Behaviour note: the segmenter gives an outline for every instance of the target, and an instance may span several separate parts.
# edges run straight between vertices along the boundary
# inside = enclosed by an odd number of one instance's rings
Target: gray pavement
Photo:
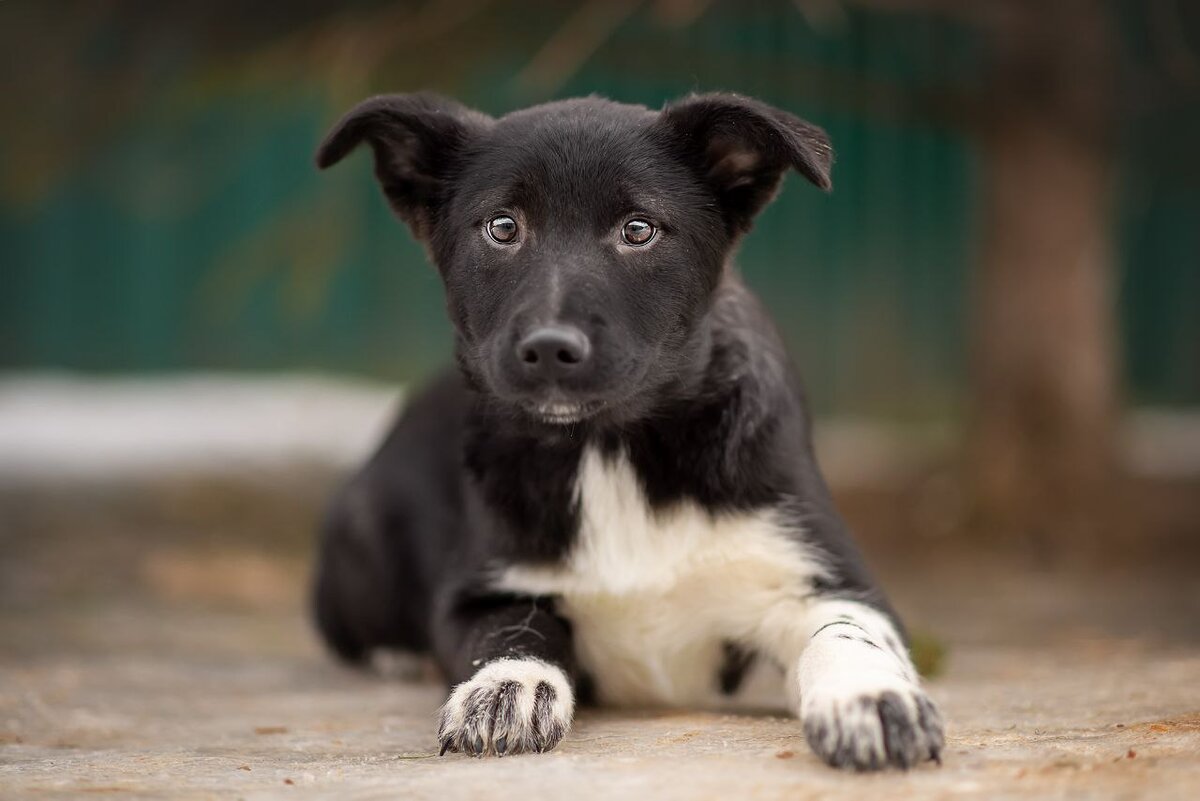
[[[1186,581],[1117,585],[1048,574],[994,573],[985,581],[963,579],[964,570],[941,569],[942,582],[903,575],[893,579],[902,607],[948,647],[945,672],[930,684],[950,723],[944,766],[871,776],[848,775],[823,767],[807,752],[795,721],[779,715],[736,715],[656,710],[583,711],[562,747],[552,754],[489,759],[434,755],[434,715],[443,693],[431,676],[404,679],[342,669],[323,654],[300,611],[303,558],[263,564],[246,555],[180,557],[175,567],[161,556],[142,570],[142,591],[48,598],[35,607],[9,603],[0,617],[0,794],[5,798],[155,797],[256,799],[293,797],[442,799],[785,798],[1200,798],[1200,596]],[[278,587],[275,594],[221,593],[220,585],[239,569]]]

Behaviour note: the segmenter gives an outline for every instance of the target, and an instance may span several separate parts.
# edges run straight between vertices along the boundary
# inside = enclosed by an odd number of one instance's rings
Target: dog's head
[[[427,247],[444,281],[448,310],[459,335],[459,360],[471,380],[498,402],[549,423],[570,423],[592,416],[620,421],[643,412],[691,366],[706,342],[706,314],[732,248],[777,189],[788,167],[827,190],[832,154],[825,132],[787,113],[748,98],[726,94],[694,95],[657,111],[591,98],[554,102],[495,119],[433,94],[375,96],[352,109],[331,131],[316,155],[321,169],[333,165],[364,141],[373,149],[376,174],[391,206]]]

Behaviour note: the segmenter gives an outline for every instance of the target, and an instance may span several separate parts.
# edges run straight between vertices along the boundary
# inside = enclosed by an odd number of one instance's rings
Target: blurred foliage
[[[947,649],[945,643],[939,638],[927,632],[915,631],[910,636],[910,651],[914,665],[921,676],[927,679],[933,679],[943,674],[945,670],[947,657]]]
[[[973,245],[973,127],[989,101],[978,67],[988,55],[976,21],[942,3],[817,0],[592,0],[576,2],[485,0],[260,4],[68,0],[55,3],[13,2],[0,5],[0,137],[0,237],[5,242],[4,291],[0,298],[0,364],[110,370],[204,367],[349,369],[402,380],[427,372],[447,358],[449,343],[436,276],[377,196],[363,158],[319,178],[311,166],[311,148],[338,113],[372,92],[431,89],[452,94],[493,114],[559,96],[594,92],[654,106],[688,90],[731,89],[764,97],[827,126],[839,151],[834,194],[826,198],[794,181],[747,241],[741,260],[751,282],[764,290],[813,385],[818,405],[851,412],[930,415],[955,409],[963,366],[963,302]],[[1155,16],[1125,2],[1128,69],[1118,90],[1127,99],[1121,219],[1125,258],[1123,304],[1134,394],[1151,399],[1200,401],[1198,186],[1195,165],[1195,8],[1154,2]]]

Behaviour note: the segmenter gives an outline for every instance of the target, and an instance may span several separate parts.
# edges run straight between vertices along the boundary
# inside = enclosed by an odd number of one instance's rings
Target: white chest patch
[[[768,669],[739,694],[737,703],[763,703],[755,685],[771,674],[782,691],[782,675],[769,662],[790,658],[795,649],[783,641],[795,615],[807,606],[812,579],[822,574],[822,565],[793,537],[786,535],[773,511],[713,516],[695,503],[683,503],[657,513],[650,508],[633,469],[626,458],[606,458],[589,446],[581,458],[577,487],[581,524],[575,547],[564,563],[551,567],[513,565],[499,575],[498,586],[506,590],[560,596],[564,614],[571,620],[580,664],[595,680],[599,699],[607,703],[712,706],[730,702],[719,692],[718,673],[724,659],[724,644],[730,642],[763,652],[758,662]]]

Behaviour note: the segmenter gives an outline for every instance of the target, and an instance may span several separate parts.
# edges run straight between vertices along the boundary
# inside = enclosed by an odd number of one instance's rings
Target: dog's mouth
[[[604,405],[603,401],[596,400],[587,402],[565,402],[561,401],[536,404],[530,407],[530,411],[543,422],[556,425],[567,425],[580,422],[598,412]]]

